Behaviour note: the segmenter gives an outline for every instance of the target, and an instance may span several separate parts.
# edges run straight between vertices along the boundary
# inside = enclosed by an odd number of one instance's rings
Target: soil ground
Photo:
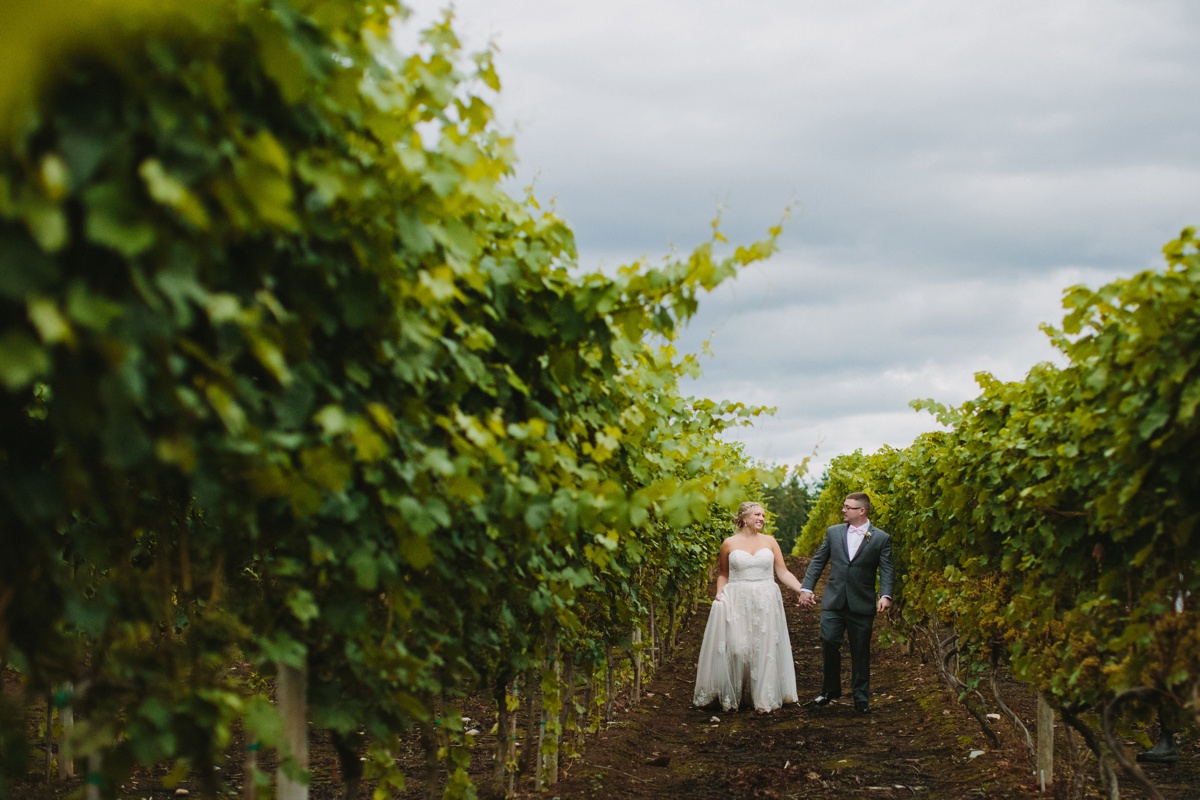
[[[608,730],[591,737],[579,755],[563,760],[560,781],[537,794],[527,776],[517,782],[517,796],[565,800],[679,798],[838,798],[922,798],[931,800],[967,798],[1069,798],[1081,787],[1086,797],[1099,797],[1094,759],[1084,759],[1075,782],[1065,754],[1070,752],[1063,730],[1056,735],[1057,781],[1043,794],[1034,779],[1027,750],[1007,719],[994,724],[1002,743],[997,749],[919,654],[899,645],[886,646],[891,625],[885,615],[877,620],[872,669],[872,714],[860,715],[846,699],[818,708],[810,700],[820,692],[821,655],[818,637],[819,610],[800,607],[792,595],[785,599],[801,701],[764,716],[749,708],[727,713],[714,706],[703,710],[691,705],[695,665],[705,623],[705,607],[685,625],[672,660],[660,666],[639,704],[621,710]],[[1181,739],[1181,760],[1171,765],[1144,765],[1166,800],[1200,799],[1200,742]],[[483,729],[472,752],[470,772],[484,797],[492,771],[494,712],[481,699],[469,699],[459,707]],[[337,759],[326,736],[313,733],[311,800],[341,800]],[[190,782],[166,788],[159,771],[138,774],[118,792],[121,800],[176,797]],[[423,752],[415,738],[405,742],[398,756],[411,780],[401,798],[425,798]],[[21,800],[61,800],[80,788],[78,782],[31,782],[11,786],[8,797]],[[1001,687],[1005,698],[1033,732],[1034,697],[1027,689],[1009,680]],[[227,796],[241,797],[241,765],[232,759],[222,767]],[[1147,797],[1122,773],[1121,798]],[[805,559],[789,559],[792,571],[802,575]],[[371,785],[362,785],[359,800],[371,798]],[[849,662],[845,659],[843,681],[848,691]],[[1129,740],[1130,751],[1144,746]]]

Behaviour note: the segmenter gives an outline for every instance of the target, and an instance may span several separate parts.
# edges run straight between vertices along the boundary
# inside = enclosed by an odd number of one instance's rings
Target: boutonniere
[[[872,534],[871,530],[868,528],[864,533],[864,542],[868,542],[871,540]]]

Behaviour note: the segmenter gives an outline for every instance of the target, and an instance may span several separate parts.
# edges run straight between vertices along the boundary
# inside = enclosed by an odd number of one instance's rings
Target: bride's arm
[[[718,557],[715,600],[719,601],[723,599],[723,590],[729,579],[729,568],[728,563],[730,547],[727,540],[721,546]]]
[[[784,561],[781,549],[777,541],[772,538],[770,545],[774,554],[774,564],[775,574],[779,581],[792,590],[799,593],[802,587],[800,582],[788,569]]]

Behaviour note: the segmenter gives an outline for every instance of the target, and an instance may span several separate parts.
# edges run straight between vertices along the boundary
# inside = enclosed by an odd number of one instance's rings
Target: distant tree
[[[774,517],[774,534],[784,552],[789,554],[809,517],[810,509],[820,492],[820,488],[803,484],[798,473],[793,473],[789,479],[778,486],[764,489],[764,502],[768,510]]]
[[[800,533],[793,555],[809,555],[814,554],[823,540],[828,527],[843,522],[841,507],[847,494],[858,491],[867,492],[872,504],[870,521],[891,532],[890,524],[891,512],[890,466],[887,459],[891,449],[886,447],[874,454],[864,455],[861,449],[852,453],[835,456],[823,474],[820,483],[809,490],[811,499],[807,521]]]

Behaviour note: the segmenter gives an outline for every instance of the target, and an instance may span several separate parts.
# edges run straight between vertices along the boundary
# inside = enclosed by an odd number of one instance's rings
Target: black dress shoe
[[[827,695],[823,693],[815,698],[813,702],[818,706],[824,706],[829,704],[834,699],[836,699],[837,695]]]
[[[861,714],[867,714],[871,712],[871,710],[868,701],[855,701],[855,707],[856,711]]]
[[[1174,733],[1163,735],[1155,746],[1137,754],[1136,760],[1140,762],[1169,763],[1179,760],[1179,754]]]

